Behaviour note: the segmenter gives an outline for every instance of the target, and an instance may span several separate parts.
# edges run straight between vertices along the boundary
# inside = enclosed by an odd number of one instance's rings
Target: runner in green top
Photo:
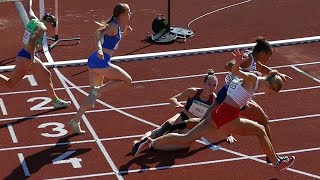
[[[23,43],[23,47],[21,51],[17,55],[15,63],[16,65],[10,77],[9,78],[1,74],[0,75],[0,86],[5,87],[12,88],[16,86],[27,73],[29,69],[33,75],[34,74],[37,79],[39,77],[38,81],[41,85],[45,86],[49,96],[52,99],[54,108],[61,108],[69,106],[72,102],[62,100],[56,95],[53,86],[50,71],[45,67],[41,60],[34,56],[37,48],[42,41],[44,33],[47,31],[47,26],[55,28],[57,24],[57,21],[55,17],[49,14],[45,14],[40,21],[37,17],[36,17],[32,9],[32,0],[28,0],[28,14],[30,21],[26,26],[22,41]]]

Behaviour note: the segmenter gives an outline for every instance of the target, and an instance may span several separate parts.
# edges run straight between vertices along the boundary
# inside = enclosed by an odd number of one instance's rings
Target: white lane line
[[[29,119],[44,118],[48,117],[65,116],[72,115],[76,113],[77,112],[66,112],[68,113],[63,113],[51,114],[35,116],[20,117],[8,118],[4,118],[0,119],[0,122],[5,121],[9,121],[25,119]],[[120,110],[135,109],[141,108],[156,107],[170,105],[170,103],[158,103],[154,104],[138,105],[132,106],[122,107],[116,108]],[[280,93],[291,92],[301,91],[308,90],[319,89],[320,87],[320,86],[310,86],[312,87],[299,88],[293,89],[289,89],[280,91]],[[90,113],[103,112],[114,111],[114,109],[106,108],[104,109],[94,110],[90,110],[85,113]],[[255,96],[264,95],[264,93],[256,93]],[[185,103],[185,101],[182,101],[182,103]],[[85,91],[80,91],[83,92]]]
[[[143,119],[128,113],[121,110],[102,101],[98,99],[97,102],[115,111],[128,117],[132,118],[136,120],[152,126],[159,127],[158,125]],[[70,85],[86,96],[88,96],[88,93],[79,88],[69,80],[61,74],[61,76],[63,79],[65,81]]]
[[[139,173],[147,171],[154,171],[166,169],[171,169],[187,167],[197,166],[215,164],[226,162],[232,162],[242,160],[246,160],[250,158],[258,158],[265,157],[265,155],[261,154],[262,155],[257,155],[245,157],[241,157],[222,159],[218,160],[206,161],[191,163],[181,164],[169,166],[164,166],[153,168],[134,169],[126,171],[120,171],[119,173],[123,174],[132,173]],[[52,180],[57,180],[72,179],[83,178],[96,177],[113,175],[115,173],[111,172],[105,172],[107,173],[88,174],[89,175],[75,176],[57,178],[49,179]],[[296,153],[294,154],[306,152],[319,151],[320,147],[317,148],[313,148],[297,150],[284,152],[279,152],[278,154],[282,155]]]
[[[298,72],[304,75],[317,82],[320,83],[320,79],[319,79],[304,71],[300,69],[295,66],[290,66]]]
[[[23,155],[22,153],[18,153],[18,157],[23,169],[25,176],[30,176],[30,173],[27,165]]]
[[[259,159],[255,157],[250,156],[242,153],[231,150],[224,148],[221,147],[219,150],[221,150],[238,156],[250,159],[251,160],[255,161],[265,164],[267,163],[263,160]],[[320,180],[320,176],[306,172],[291,168],[287,168],[286,170],[296,173],[300,174],[314,178],[319,178]],[[208,142],[206,139],[205,144],[210,145],[209,140]]]
[[[7,124],[8,129],[12,140],[14,144],[15,143],[18,143],[18,141],[14,130],[12,125],[11,124]]]
[[[160,78],[143,80],[135,81],[131,82],[134,84],[141,83],[145,83],[162,81],[173,80],[190,78],[201,77],[207,75],[205,74],[196,74],[192,75],[180,76],[170,77]],[[285,68],[293,66],[304,66],[311,65],[320,64],[320,61],[316,62],[311,62],[295,64],[290,64],[286,65],[276,66],[270,67],[273,68]],[[36,90],[20,91],[10,92],[0,93],[0,97],[2,95],[8,95],[21,94],[39,92],[43,92],[47,91],[44,89],[40,89],[42,90]],[[228,73],[226,72],[218,72],[214,74],[220,75]],[[89,86],[87,85],[85,86],[78,86],[78,88],[89,88]],[[63,90],[66,88],[55,88],[55,90]],[[69,87],[70,89],[74,89],[74,87]]]
[[[99,139],[99,138],[89,121],[85,115],[82,116],[83,121],[86,125],[88,129],[96,141],[97,144],[100,150],[104,156],[108,163],[111,167],[115,174],[119,180],[123,180],[123,177],[119,174],[118,173],[119,171],[106,149],[103,145]],[[80,106],[75,97],[69,88],[65,81],[65,79],[61,72],[56,68],[54,68],[55,71],[58,77],[65,88],[71,99],[76,108],[79,109],[80,107]]]
[[[192,28],[190,27],[192,23],[204,17],[217,12],[233,7],[247,3],[251,2],[251,0],[246,0],[248,1],[244,1],[237,3],[233,4],[217,9],[202,15],[196,18],[189,22],[187,26],[188,26],[189,30],[190,29]]]
[[[101,101],[99,103],[108,107],[115,110],[116,111],[127,116],[144,123],[157,127],[159,127],[159,125],[153,123],[138,117],[132,115],[123,111],[119,110],[108,104]],[[313,175],[313,174],[301,171],[290,168],[288,170],[293,172],[305,175],[310,177],[314,177],[317,175]],[[233,154],[238,154],[240,156],[247,157],[247,155],[239,153],[234,151],[228,150],[224,148],[221,148],[221,150],[223,150],[227,152],[229,152]],[[259,162],[262,162],[260,161],[264,162],[262,160],[254,158],[248,158]],[[76,87],[73,83],[69,81],[69,84],[74,87]],[[216,150],[215,147],[212,147],[212,150]],[[77,90],[82,91],[82,93],[86,93],[80,89]],[[65,80],[67,80],[66,77]],[[199,142],[199,140],[196,141]]]

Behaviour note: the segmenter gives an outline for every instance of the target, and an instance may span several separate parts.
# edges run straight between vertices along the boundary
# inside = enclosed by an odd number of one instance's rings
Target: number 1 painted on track
[[[8,115],[8,113],[5,106],[4,102],[2,98],[0,98],[0,107],[2,111],[3,116],[4,115]]]
[[[26,79],[27,78],[31,86],[38,86],[38,85],[34,77],[34,75],[25,75],[23,79]]]

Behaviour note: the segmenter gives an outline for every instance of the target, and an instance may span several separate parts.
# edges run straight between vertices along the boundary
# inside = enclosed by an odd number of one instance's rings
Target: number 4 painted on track
[[[52,160],[52,163],[55,164],[62,164],[71,163],[74,169],[75,168],[82,168],[81,164],[79,163],[83,160],[80,158],[70,158],[66,160],[63,160],[68,157],[77,151],[68,151],[64,153],[58,157]]]

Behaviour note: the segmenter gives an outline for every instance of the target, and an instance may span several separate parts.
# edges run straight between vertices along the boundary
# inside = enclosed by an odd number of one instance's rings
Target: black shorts
[[[182,121],[186,121],[186,120],[190,119],[183,111],[181,112],[180,113],[182,120]]]

